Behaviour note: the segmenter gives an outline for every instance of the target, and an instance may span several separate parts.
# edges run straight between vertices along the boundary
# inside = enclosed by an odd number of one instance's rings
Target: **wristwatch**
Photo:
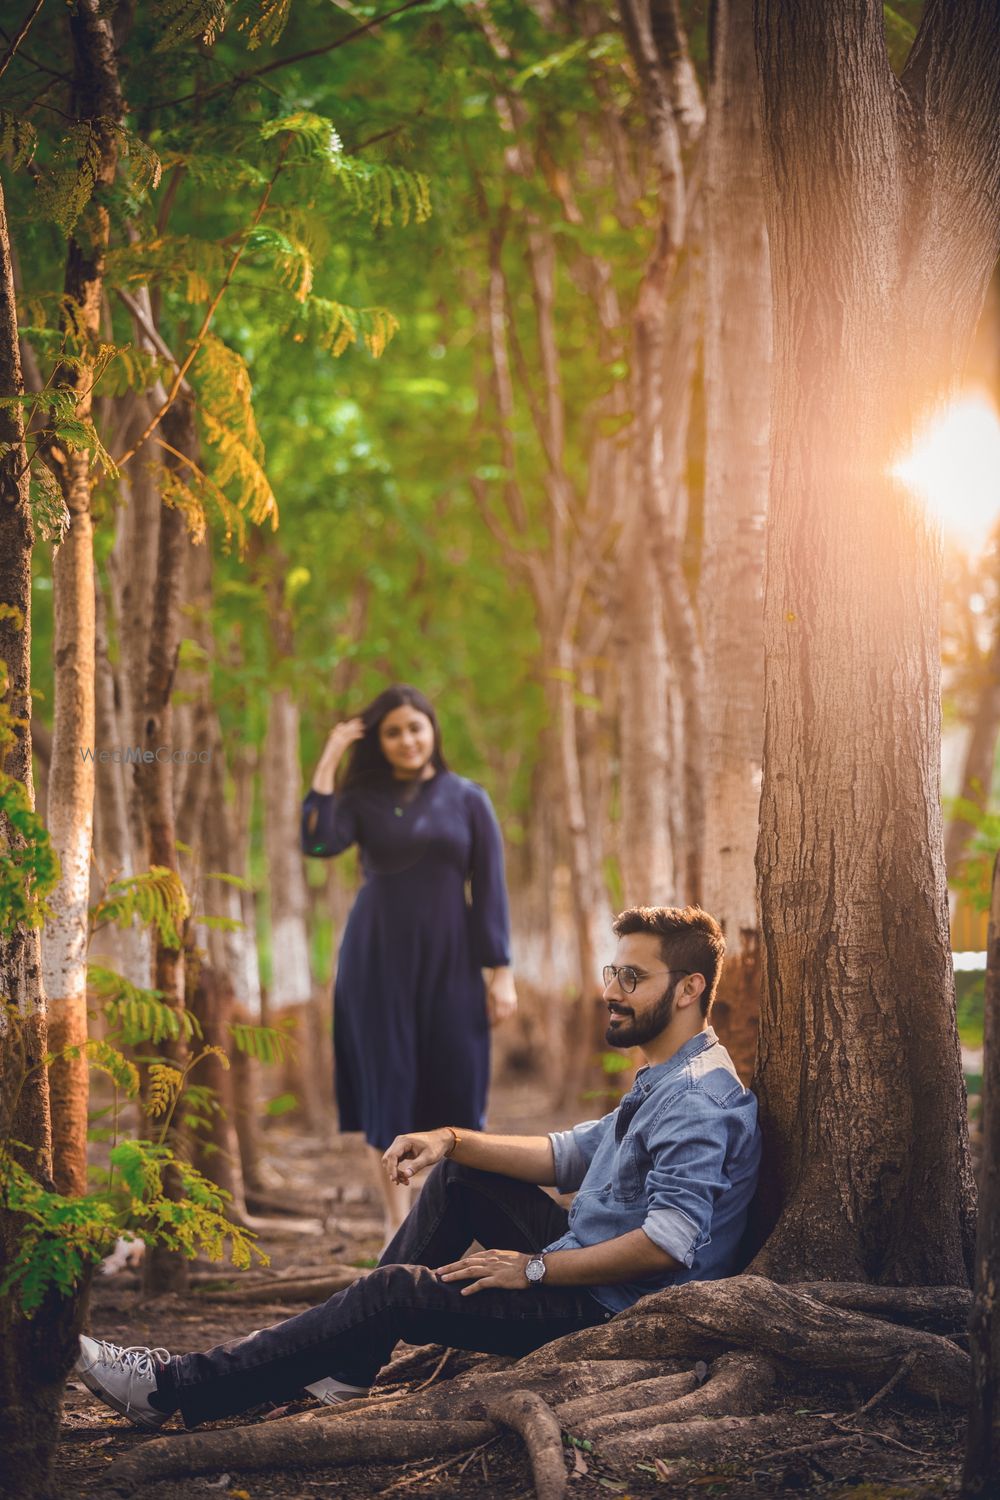
[[[525,1274],[527,1281],[531,1284],[540,1283],[546,1274],[546,1265],[543,1253],[539,1252],[528,1261],[525,1267]]]

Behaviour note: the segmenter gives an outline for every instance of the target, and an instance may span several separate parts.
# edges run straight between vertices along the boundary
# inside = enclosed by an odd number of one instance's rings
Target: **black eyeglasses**
[[[683,971],[671,969],[645,972],[628,965],[619,967],[610,964],[603,967],[602,974],[604,984],[606,989],[616,978],[624,994],[631,994],[635,991],[637,984],[646,978],[661,974],[674,974],[687,975],[695,971]]]

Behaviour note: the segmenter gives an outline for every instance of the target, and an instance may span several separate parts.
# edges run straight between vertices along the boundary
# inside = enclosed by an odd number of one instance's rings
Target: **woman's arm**
[[[303,853],[315,857],[331,857],[343,851],[357,840],[356,821],[348,800],[333,795],[334,779],[339,762],[348,747],[365,732],[360,718],[337,725],[330,733],[312,779],[312,783],[303,803],[301,836]]]
[[[336,725],[329,735],[312,778],[311,790],[327,796],[333,792],[335,775],[339,763],[350,744],[363,737],[365,731],[361,718],[355,718]]]

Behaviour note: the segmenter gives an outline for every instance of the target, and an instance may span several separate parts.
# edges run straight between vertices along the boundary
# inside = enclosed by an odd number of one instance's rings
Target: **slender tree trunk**
[[[706,421],[705,488],[700,606],[706,663],[705,816],[704,903],[724,928],[728,951],[713,1020],[746,1083],[753,1073],[760,994],[760,947],[754,857],[757,835],[763,744],[763,556],[768,477],[768,429],[771,345],[771,309],[753,31],[753,0],[717,0],[712,11],[712,52],[707,121],[705,201],[706,255],[704,384]]]
[[[150,627],[142,746],[153,758],[137,765],[137,780],[148,837],[149,863],[179,873],[174,816],[171,695],[175,677],[180,636],[181,565],[184,557],[185,519],[181,509],[164,505],[160,512],[156,578]],[[171,1004],[182,1009],[185,1002],[184,931],[176,948],[156,934],[154,941],[153,981]],[[144,1257],[144,1288],[148,1295],[183,1290],[187,1284],[187,1265],[180,1253],[161,1246],[151,1246]],[[194,414],[190,399],[180,398],[163,418],[163,433],[177,453],[190,455],[195,447]],[[160,1044],[164,1056],[174,1064],[183,1058],[184,1046],[179,1041]],[[177,1147],[179,1135],[173,1130],[171,1144]],[[168,456],[168,463],[180,462]]]
[[[758,862],[764,943],[764,990],[756,1082],[766,1139],[759,1202],[774,1229],[754,1265],[765,1274],[930,1284],[961,1284],[971,1268],[974,1197],[950,960],[939,792],[939,559],[922,513],[888,474],[920,415],[958,377],[1000,241],[1000,141],[996,133],[1000,78],[989,62],[1000,48],[1000,12],[993,4],[931,0],[901,82],[894,81],[886,59],[882,7],[757,0],[757,47],[761,73],[767,221],[775,302],[775,384],[765,600],[765,749]]]
[[[618,709],[620,756],[620,865],[625,905],[674,905],[679,889],[671,831],[671,800],[676,784],[672,776],[673,760],[666,730],[665,707],[671,688],[671,674],[664,631],[658,578],[648,546],[648,526],[641,510],[630,521],[628,543],[621,563],[620,629],[615,638],[615,654],[620,666]]]
[[[191,1154],[194,1165],[208,1178],[232,1196],[228,1212],[238,1220],[246,1220],[247,1213],[240,1147],[236,1122],[236,1098],[232,1072],[214,1055],[199,1065],[198,1078],[200,1085],[214,1090],[220,1109],[213,1114],[207,1128],[192,1133]],[[234,995],[229,975],[218,972],[188,948],[186,955],[187,1006],[200,1022],[205,1044],[219,1047],[228,1054],[233,1051],[230,1023],[234,1020]]]
[[[59,1429],[62,1393],[83,1315],[85,1295],[63,1298],[50,1295],[31,1320],[20,1315],[12,1295],[0,1301],[0,1493],[28,1500],[46,1494]],[[47,1069],[38,1066],[48,1047],[39,930],[22,925],[0,932],[0,994],[16,1011],[16,1021],[0,1013],[0,1147],[10,1151],[37,1180],[51,1187],[52,1146]],[[0,756],[2,775],[21,785],[33,807],[30,674],[32,529],[24,435],[20,408],[0,409],[0,442],[10,446],[0,461],[0,601],[10,609],[0,619],[0,662],[6,675],[2,706],[23,723],[13,726],[13,739]],[[10,250],[3,191],[0,185],[0,389],[9,396],[23,394]],[[0,1278],[17,1253],[19,1220],[0,1206]],[[23,836],[0,810],[0,843],[12,849],[23,847]],[[27,1151],[12,1147],[12,1141],[24,1142]]]
[[[266,848],[268,864],[268,895],[271,923],[272,979],[268,994],[268,1011],[272,1023],[287,1017],[295,1021],[295,1046],[285,1065],[285,1086],[296,1094],[310,1129],[320,1130],[325,1116],[323,1088],[316,1065],[320,1037],[318,1017],[315,1012],[307,925],[308,895],[300,843],[301,776],[299,746],[299,713],[288,688],[282,687],[272,693],[262,767]]]
[[[576,1003],[569,1013],[570,1030],[567,1062],[560,1102],[575,1102],[589,1074],[599,1076],[599,1056],[604,1044],[603,1014],[600,1009],[601,986],[597,975],[594,930],[596,899],[596,875],[591,862],[586,806],[577,746],[574,697],[575,661],[572,640],[564,631],[555,649],[559,675],[553,686],[553,719],[557,728],[560,769],[566,819],[566,838],[570,879],[571,904],[581,989]]]
[[[60,452],[54,462],[71,520],[68,533],[54,554],[55,666],[53,751],[49,790],[49,829],[61,863],[62,879],[52,899],[53,917],[46,926],[43,947],[46,989],[50,1008],[50,1045],[54,1053],[86,1041],[86,946],[94,797],[94,765],[81,752],[94,746],[94,578],[89,455],[81,451]],[[99,151],[95,197],[86,212],[86,230],[70,240],[64,290],[92,341],[99,341],[104,262],[110,229],[109,211],[101,195],[115,180],[118,146],[115,128],[123,113],[111,24],[97,0],[81,0],[69,21],[74,57],[74,99],[79,118],[88,122]],[[50,1079],[56,1182],[63,1192],[81,1194],[86,1191],[87,1065],[83,1056],[54,1063]],[[76,419],[87,422],[92,412],[92,370],[64,371],[62,376],[77,389]]]
[[[970,1352],[972,1359],[972,1386],[962,1491],[962,1497],[994,1497],[1000,1494],[1000,1321],[997,1308],[997,1286],[1000,1275],[1000,855],[994,861],[985,986],[983,1084],[983,1156],[975,1257],[975,1296],[970,1327]]]

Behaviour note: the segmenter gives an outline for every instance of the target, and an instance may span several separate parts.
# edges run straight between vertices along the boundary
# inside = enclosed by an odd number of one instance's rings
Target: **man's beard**
[[[638,1019],[633,1012],[617,1021],[609,1023],[605,1037],[607,1044],[616,1048],[626,1048],[634,1046],[643,1046],[655,1039],[669,1024],[674,1011],[674,985],[668,988],[658,1001]]]

